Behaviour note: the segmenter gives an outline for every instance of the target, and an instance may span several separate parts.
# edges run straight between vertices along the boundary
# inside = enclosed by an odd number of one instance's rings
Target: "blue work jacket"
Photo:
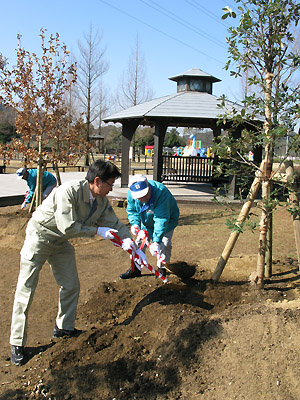
[[[179,211],[176,200],[172,194],[162,183],[152,180],[148,180],[151,190],[151,198],[146,204],[142,204],[138,199],[134,200],[131,195],[131,191],[129,189],[127,196],[127,207],[128,219],[131,225],[137,225],[142,229],[147,230],[152,241],[155,242],[161,243],[163,235],[177,227],[179,218]]]
[[[28,173],[27,184],[29,188],[29,193],[27,197],[26,195],[26,203],[30,203],[34,194],[36,186],[37,174],[37,169],[31,169],[27,170]],[[42,191],[44,192],[45,189],[49,186],[56,184],[56,179],[50,172],[46,171],[44,171],[44,173],[42,183]]]

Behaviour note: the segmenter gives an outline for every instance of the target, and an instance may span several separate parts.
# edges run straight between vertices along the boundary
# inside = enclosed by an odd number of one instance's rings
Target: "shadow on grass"
[[[179,217],[179,221],[178,225],[180,226],[189,225],[197,225],[203,221],[207,221],[218,220],[223,218],[227,216],[225,214],[221,214],[216,212],[217,213],[207,213],[193,214]]]

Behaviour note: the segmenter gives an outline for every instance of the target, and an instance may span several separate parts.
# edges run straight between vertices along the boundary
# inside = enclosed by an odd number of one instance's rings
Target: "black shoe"
[[[21,365],[25,363],[25,357],[24,348],[23,346],[19,346],[11,345],[11,362],[16,365]]]
[[[136,268],[133,271],[132,268],[129,268],[126,272],[120,275],[120,278],[123,279],[129,279],[139,277],[141,276],[141,271]]]
[[[58,328],[56,324],[55,327],[54,326],[52,337],[56,338],[69,337],[75,337],[80,335],[83,331],[78,329],[74,328],[74,330],[67,330]]]
[[[162,267],[159,267],[158,270],[158,272],[162,274],[164,278],[165,276],[166,278],[166,268]]]

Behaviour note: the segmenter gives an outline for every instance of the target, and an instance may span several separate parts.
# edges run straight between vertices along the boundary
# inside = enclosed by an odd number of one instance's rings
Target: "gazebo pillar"
[[[163,146],[166,130],[168,126],[168,124],[166,120],[159,120],[155,122],[154,143],[154,160],[153,175],[153,179],[161,183],[162,179],[163,162],[162,158]]]
[[[140,120],[128,120],[123,122],[122,131],[122,153],[121,170],[122,174],[121,181],[121,187],[128,187],[129,179],[129,153],[131,141],[135,131],[138,126],[140,122]]]

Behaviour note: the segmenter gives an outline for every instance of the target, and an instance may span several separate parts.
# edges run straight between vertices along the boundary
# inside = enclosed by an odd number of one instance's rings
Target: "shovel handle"
[[[165,277],[149,264],[144,263],[142,259],[142,264],[151,272],[153,273],[165,283],[168,281],[166,277]],[[122,241],[120,237],[114,232],[112,232],[112,234],[114,237],[114,239],[111,239],[111,240],[115,246],[120,247],[122,247]],[[138,260],[139,260],[139,258],[137,254],[130,249],[126,251],[134,258]]]

